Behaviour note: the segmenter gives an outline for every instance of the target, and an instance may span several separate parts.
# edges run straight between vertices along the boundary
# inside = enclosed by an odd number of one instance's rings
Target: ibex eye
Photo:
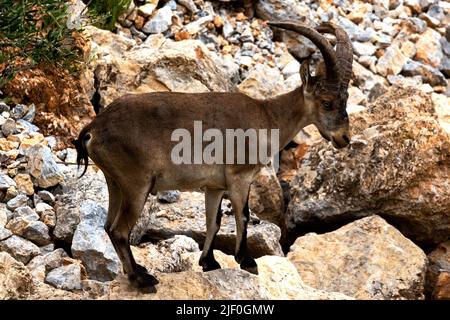
[[[324,109],[328,109],[328,110],[332,109],[332,103],[329,101],[324,101],[323,100],[322,105],[324,108]]]

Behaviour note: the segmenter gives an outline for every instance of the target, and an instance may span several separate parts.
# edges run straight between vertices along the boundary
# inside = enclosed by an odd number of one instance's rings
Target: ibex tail
[[[86,128],[81,131],[79,136],[77,140],[72,140],[77,152],[77,161],[78,169],[79,169],[83,161],[84,165],[84,169],[82,173],[79,177],[80,178],[86,173],[88,166],[88,152],[86,146],[86,142],[91,138],[91,134],[88,132],[87,128]]]

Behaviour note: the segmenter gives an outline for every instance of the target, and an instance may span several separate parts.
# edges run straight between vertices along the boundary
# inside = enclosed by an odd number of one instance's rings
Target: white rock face
[[[119,258],[111,242],[109,237],[104,229],[104,224],[106,220],[106,210],[94,201],[87,200],[80,205],[80,222],[77,227],[73,237],[71,250],[75,258],[80,259],[85,267],[89,278],[100,281],[109,281],[115,278],[120,271],[121,265]]]
[[[360,299],[423,299],[424,280],[427,261],[425,253],[408,239],[378,216],[373,216],[358,220],[332,232],[320,235],[311,233],[297,239],[291,249],[288,258],[296,267],[303,281],[308,285],[321,290],[339,292]]]

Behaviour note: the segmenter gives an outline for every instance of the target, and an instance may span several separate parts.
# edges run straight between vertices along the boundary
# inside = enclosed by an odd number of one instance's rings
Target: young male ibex
[[[350,41],[343,29],[331,23],[323,24],[315,29],[288,22],[268,22],[272,26],[294,31],[310,39],[320,49],[326,66],[322,73],[310,76],[308,61],[302,63],[300,70],[302,86],[288,93],[266,100],[257,100],[240,93],[189,93],[159,92],[124,96],[113,102],[80,132],[79,139],[74,141],[78,154],[77,165],[83,162],[87,166],[89,156],[104,173],[109,191],[109,204],[107,221],[105,227],[122,262],[124,270],[131,282],[138,286],[152,288],[158,281],[134,261],[129,244],[129,235],[139,216],[149,193],[154,194],[158,191],[171,189],[186,190],[204,189],[205,198],[207,234],[199,263],[205,271],[221,268],[213,254],[213,243],[221,221],[221,203],[224,192],[228,191],[236,219],[236,240],[235,257],[241,268],[257,274],[257,266],[254,259],[247,253],[246,229],[249,218],[248,198],[249,188],[253,178],[260,168],[260,164],[175,164],[171,159],[171,153],[175,144],[170,137],[177,128],[186,128],[191,134],[194,121],[201,121],[204,130],[214,128],[223,132],[227,129],[279,129],[279,150],[286,146],[302,128],[313,123],[324,138],[338,148],[349,145],[349,123],[346,107],[353,55]],[[336,51],[320,33],[333,33],[337,40]]]

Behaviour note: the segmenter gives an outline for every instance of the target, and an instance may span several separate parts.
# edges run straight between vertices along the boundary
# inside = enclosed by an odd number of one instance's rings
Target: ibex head
[[[304,103],[308,112],[309,122],[315,125],[325,139],[332,142],[335,147],[340,148],[347,146],[350,140],[349,133],[349,122],[346,110],[348,95],[348,84],[351,76],[353,55],[352,45],[348,36],[343,29],[331,23],[325,23],[316,28],[316,30],[297,24],[286,22],[269,22],[269,25],[297,32],[311,40],[317,46],[321,52],[324,60],[324,70],[320,70],[315,76],[310,76],[308,60],[303,62],[300,69],[300,73],[303,85],[303,89]],[[337,41],[336,52],[330,44],[320,33],[330,33],[335,35]]]

